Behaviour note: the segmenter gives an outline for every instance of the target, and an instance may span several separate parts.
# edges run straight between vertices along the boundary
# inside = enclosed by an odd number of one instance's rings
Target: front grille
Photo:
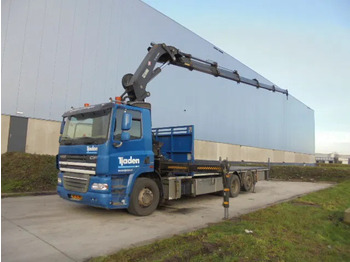
[[[72,191],[84,193],[87,192],[89,184],[90,176],[90,175],[79,174],[69,173],[65,173],[63,176],[63,184],[65,189]]]
[[[97,156],[83,155],[60,155],[60,159],[59,163],[60,167],[60,171],[64,172],[68,172],[84,174],[94,175],[96,174],[96,170]]]
[[[60,161],[68,161],[77,162],[92,163],[96,163],[97,157],[96,155],[60,155]]]

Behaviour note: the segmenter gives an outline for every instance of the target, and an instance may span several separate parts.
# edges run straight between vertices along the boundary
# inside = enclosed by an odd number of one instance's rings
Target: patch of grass
[[[285,180],[315,181],[321,181],[340,182],[350,180],[350,165],[337,165],[327,164],[329,165],[314,166],[316,167],[306,166],[272,166],[270,172],[270,178]]]
[[[57,183],[57,172],[55,161],[55,156],[30,154],[14,152],[9,152],[1,155],[1,189],[2,193],[31,192],[35,192],[55,190]]]
[[[169,239],[161,240],[149,245],[123,250],[110,256],[100,257],[92,259],[93,262],[128,261],[165,261],[169,262],[182,261],[315,261],[350,261],[350,226],[342,222],[344,210],[350,206],[350,181],[346,181],[331,188],[310,194],[292,201],[274,206],[245,215],[239,218],[212,225],[206,228],[189,233],[176,236]],[[246,234],[245,229],[253,230],[251,234]]]

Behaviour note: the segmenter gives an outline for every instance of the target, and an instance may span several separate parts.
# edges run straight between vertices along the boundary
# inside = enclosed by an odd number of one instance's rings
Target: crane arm
[[[134,74],[127,74],[123,76],[122,82],[125,92],[121,95],[124,101],[127,97],[131,102],[138,101],[145,101],[143,100],[151,94],[146,91],[147,84],[162,71],[162,66],[156,68],[157,63],[162,63],[163,65],[169,64],[193,70],[234,81],[238,83],[242,83],[275,92],[279,92],[288,96],[288,90],[282,89],[276,86],[259,82],[257,79],[250,79],[240,75],[237,70],[230,70],[225,68],[219,67],[217,63],[203,60],[182,52],[178,49],[172,46],[168,46],[165,44],[151,44],[145,57]]]

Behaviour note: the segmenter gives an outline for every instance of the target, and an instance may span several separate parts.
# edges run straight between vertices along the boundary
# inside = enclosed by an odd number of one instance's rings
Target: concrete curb
[[[1,193],[1,198],[16,197],[31,196],[35,196],[52,195],[57,194],[57,192],[55,191],[44,191],[40,192],[31,192],[13,193]]]

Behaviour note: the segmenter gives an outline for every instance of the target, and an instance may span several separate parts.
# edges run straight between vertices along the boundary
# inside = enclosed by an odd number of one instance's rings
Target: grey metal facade
[[[200,58],[216,61],[222,66],[238,70],[240,74],[266,83],[270,82],[226,53],[218,51],[212,44],[140,1],[136,0],[33,0],[29,1],[13,0],[2,0],[2,114],[52,120],[60,120],[62,113],[72,106],[77,107],[87,103],[94,104],[103,102],[122,93],[121,78],[125,73],[134,72],[146,53],[150,42],[163,42],[177,47]],[[287,99],[284,95],[261,90],[234,82],[175,67],[169,66],[147,86],[152,96],[148,99],[152,104],[153,126],[195,124],[196,139],[312,154],[314,153],[314,111],[290,95]],[[293,87],[280,87],[289,89],[293,94]]]

